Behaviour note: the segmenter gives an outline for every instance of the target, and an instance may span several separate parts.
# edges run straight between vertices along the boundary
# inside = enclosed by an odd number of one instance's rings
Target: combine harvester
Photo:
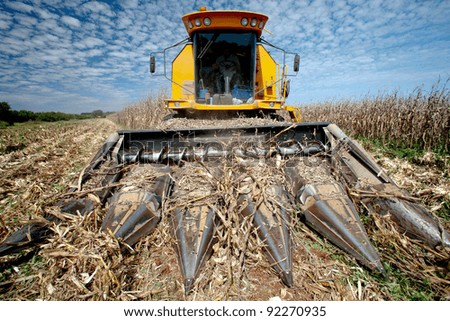
[[[214,243],[218,241],[216,233],[226,213],[219,214],[211,200],[221,203],[221,195],[216,191],[208,202],[194,201],[200,192],[204,197],[209,195],[201,189],[195,195],[181,183],[185,168],[197,164],[200,169],[207,169],[207,175],[197,175],[196,179],[204,189],[208,187],[211,176],[217,179],[230,173],[220,172],[217,162],[242,162],[241,171],[232,175],[242,175],[242,189],[236,201],[242,218],[251,218],[256,233],[264,245],[264,251],[273,268],[287,286],[293,285],[290,229],[301,219],[309,226],[369,269],[385,273],[377,251],[370,241],[355,206],[363,206],[373,215],[389,216],[401,232],[431,247],[450,246],[450,235],[423,206],[413,202],[411,197],[391,180],[363,148],[344,134],[336,125],[327,123],[302,123],[299,109],[285,104],[289,91],[287,56],[293,57],[293,72],[298,73],[300,59],[298,55],[284,51],[260,38],[269,17],[259,13],[243,11],[208,11],[203,6],[199,11],[184,15],[182,19],[188,34],[188,38],[158,54],[164,58],[164,75],[167,76],[166,68],[167,50],[177,46],[183,48],[172,62],[170,81],[172,85],[172,98],[165,101],[165,107],[185,117],[194,118],[205,114],[242,113],[252,116],[260,114],[270,115],[283,110],[292,117],[292,123],[280,123],[269,126],[161,130],[118,131],[108,138],[82,174],[73,191],[94,190],[106,212],[101,229],[112,234],[124,244],[132,246],[142,238],[151,234],[161,219],[168,219],[175,242],[186,293],[192,289],[204,263],[212,255]],[[4,240],[0,248],[0,255],[5,255],[43,241],[51,233],[50,224],[34,223],[25,226]],[[261,163],[275,167],[282,165],[283,180],[263,187],[263,192],[272,197],[256,198],[252,193],[252,176],[245,174],[249,166],[255,168]],[[85,194],[78,198],[63,200],[58,204],[62,212],[83,215],[93,210],[95,203]],[[134,179],[143,177],[143,171],[153,171],[155,179],[134,185]],[[166,212],[163,205],[166,200],[189,200]],[[320,165],[305,172],[302,163],[309,159],[320,159]],[[268,50],[277,50],[283,58],[282,64],[275,62]],[[294,214],[286,210],[288,202],[301,210]],[[153,54],[150,59],[150,71],[155,74],[156,60]],[[132,171],[123,171],[130,164],[141,164]],[[48,221],[58,223],[58,219],[47,214]],[[315,177],[316,170],[325,173],[325,177]],[[363,196],[354,197],[354,191]],[[268,204],[267,199],[277,200]]]

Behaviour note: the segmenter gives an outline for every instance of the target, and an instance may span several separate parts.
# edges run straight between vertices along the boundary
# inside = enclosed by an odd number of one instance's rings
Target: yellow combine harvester
[[[269,43],[261,38],[262,32],[268,20],[267,16],[259,13],[243,11],[207,11],[205,7],[201,7],[200,11],[185,15],[182,19],[189,37],[185,40],[175,45],[183,47],[172,63],[172,71],[171,78],[167,77],[164,67],[164,75],[172,81],[172,98],[166,101],[166,108],[176,111],[183,116],[191,114],[196,115],[195,111],[236,111],[252,116],[259,113],[270,114],[278,110],[286,110],[294,122],[301,122],[300,109],[285,104],[289,93],[288,69],[285,63],[286,55],[293,55],[293,72],[298,73],[300,59],[298,54],[289,53]],[[272,58],[266,46],[279,51],[283,57],[282,66]],[[150,58],[150,72],[155,73],[155,55]],[[175,46],[171,46],[163,51],[165,68],[167,51]]]
[[[172,63],[172,98],[165,101],[166,107],[186,115],[195,116],[200,111],[215,114],[220,112],[271,113],[282,110],[289,112],[294,122],[288,124],[275,122],[271,125],[229,128],[199,128],[160,130],[125,130],[114,133],[108,138],[81,174],[68,195],[76,196],[56,203],[63,213],[85,215],[96,209],[104,215],[101,230],[112,235],[129,247],[152,233],[160,220],[167,220],[175,244],[186,293],[192,289],[204,263],[217,251],[225,246],[218,235],[221,229],[239,230],[241,226],[230,226],[231,222],[240,225],[229,214],[251,223],[271,266],[287,286],[294,285],[291,246],[291,229],[302,221],[369,269],[385,272],[376,248],[372,244],[359,217],[356,205],[374,215],[381,215],[394,222],[399,231],[431,247],[450,247],[450,236],[437,219],[393,182],[362,147],[343,133],[336,125],[327,123],[301,123],[299,109],[284,104],[289,91],[288,73],[285,63],[277,64],[267,50],[267,46],[281,51],[284,60],[288,53],[262,40],[261,35],[268,18],[262,14],[244,11],[210,11],[203,8],[182,18],[189,37],[178,44],[183,47]],[[11,235],[0,245],[0,255],[6,255],[43,241],[52,233],[52,224],[60,224],[60,216],[47,213],[44,220],[34,221]],[[223,188],[226,179],[237,181],[232,209],[223,207],[226,203]],[[262,183],[256,182],[253,171],[261,168],[275,169],[277,174]],[[293,54],[293,71],[298,72],[299,55]],[[150,60],[150,71],[155,73],[156,59],[153,55]],[[243,247],[235,248],[244,259]],[[165,68],[167,48],[163,51]]]

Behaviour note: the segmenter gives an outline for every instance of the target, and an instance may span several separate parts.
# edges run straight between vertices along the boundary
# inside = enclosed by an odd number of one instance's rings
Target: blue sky
[[[273,1],[252,0],[238,1],[223,0],[215,1],[147,1],[129,0],[123,1],[50,0],[6,1],[0,2],[0,101],[7,101],[15,109],[26,109],[34,111],[61,111],[73,113],[87,112],[97,109],[114,111],[164,90],[170,91],[170,83],[162,77],[149,75],[148,57],[151,52],[160,50],[185,38],[186,33],[181,21],[181,15],[197,10],[201,4],[211,9],[240,9],[261,12],[270,16],[263,37],[270,42],[301,55],[301,68],[298,76],[292,79],[289,104],[302,104],[340,99],[357,99],[369,94],[374,95],[395,90],[407,94],[419,86],[429,89],[439,78],[445,82],[450,76],[450,1],[353,0],[341,1],[311,1],[295,0]]]

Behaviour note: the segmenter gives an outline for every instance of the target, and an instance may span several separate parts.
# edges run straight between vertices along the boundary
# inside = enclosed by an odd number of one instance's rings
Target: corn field
[[[150,129],[154,128],[163,121],[164,117],[171,113],[163,109],[165,95],[161,92],[159,95],[154,97],[150,96],[146,99],[137,103],[128,106],[121,111],[111,117],[111,119],[125,128],[132,129]]]
[[[305,121],[326,121],[333,122],[353,136],[360,135],[370,139],[380,140],[384,144],[391,144],[395,147],[408,147],[439,151],[446,153],[450,152],[450,139],[449,135],[450,121],[450,89],[445,86],[439,88],[438,84],[433,86],[428,94],[419,88],[413,93],[406,97],[399,96],[396,92],[385,95],[380,95],[374,98],[366,98],[358,102],[348,100],[336,102],[323,103],[304,106],[302,110]]]

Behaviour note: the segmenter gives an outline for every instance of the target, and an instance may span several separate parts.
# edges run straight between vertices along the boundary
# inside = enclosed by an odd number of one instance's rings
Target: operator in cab
[[[236,85],[240,85],[240,64],[239,60],[237,56],[231,52],[229,48],[225,48],[223,54],[216,59],[215,67],[219,72],[219,77],[217,87],[221,93],[228,91]]]

